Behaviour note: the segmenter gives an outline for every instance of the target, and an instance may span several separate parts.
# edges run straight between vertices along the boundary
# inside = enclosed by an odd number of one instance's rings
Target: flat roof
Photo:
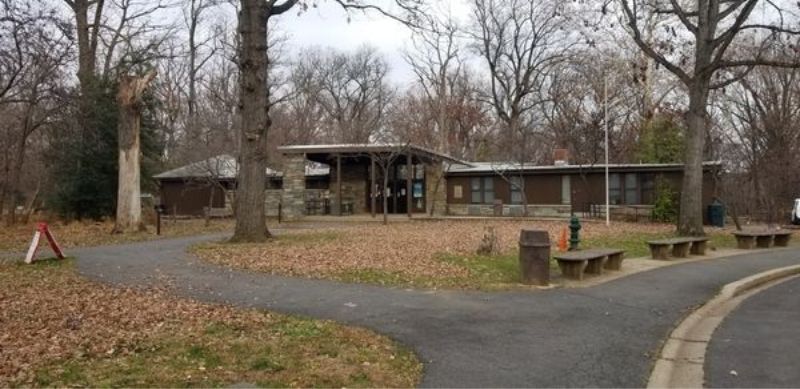
[[[200,161],[169,170],[153,176],[155,179],[166,180],[172,179],[201,178],[235,179],[238,172],[238,162],[234,156],[227,154],[223,154]],[[323,164],[309,161],[307,161],[305,168],[305,174],[307,177],[312,176],[327,176],[329,173],[329,167]],[[265,177],[283,177],[283,172],[267,167],[265,171]]]
[[[449,174],[473,174],[514,172],[543,173],[574,173],[604,171],[606,166],[605,164],[563,165],[538,165],[531,163],[514,163],[502,161],[496,162],[470,162],[470,165],[451,165],[446,172]],[[623,164],[608,164],[609,171],[677,171],[683,169],[684,164],[676,163],[652,163],[634,164],[627,163]],[[722,161],[707,161],[703,163],[704,168],[717,168],[722,167]]]
[[[458,159],[446,154],[434,151],[418,145],[402,143],[353,143],[349,144],[332,144],[310,145],[288,145],[278,147],[278,150],[286,154],[328,155],[337,154],[365,155],[372,153],[403,153],[408,152],[418,156],[460,164],[469,165],[472,163]]]

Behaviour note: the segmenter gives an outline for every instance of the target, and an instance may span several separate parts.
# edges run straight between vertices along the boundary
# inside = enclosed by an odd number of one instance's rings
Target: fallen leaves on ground
[[[232,231],[234,222],[230,219],[213,219],[208,227],[203,219],[186,219],[170,220],[162,220],[162,235],[156,235],[155,226],[147,226],[147,230],[138,233],[118,234],[110,234],[114,226],[113,221],[76,221],[68,223],[58,221],[48,224],[51,231],[60,245],[66,248],[92,246],[149,240],[169,237],[184,236],[225,231]],[[0,250],[11,251],[22,251],[27,249],[38,223],[28,223],[11,226],[0,226]]]
[[[0,386],[214,386],[245,382],[276,386],[370,386],[409,387],[415,384],[419,374],[419,364],[411,353],[401,350],[391,341],[363,329],[344,327],[331,322],[300,319],[253,310],[243,310],[170,297],[162,291],[122,289],[92,283],[75,275],[71,261],[51,261],[27,265],[0,265]]]
[[[318,278],[350,279],[349,274],[364,272],[379,272],[385,274],[396,274],[405,279],[447,279],[468,277],[470,270],[451,261],[442,261],[440,257],[450,255],[473,255],[482,237],[484,227],[490,226],[495,228],[500,253],[508,253],[518,248],[520,229],[534,229],[547,230],[554,249],[563,229],[568,227],[567,221],[514,221],[502,220],[468,221],[447,220],[443,221],[429,221],[395,222],[385,226],[375,223],[368,223],[324,229],[281,237],[262,244],[214,244],[197,247],[195,252],[209,261],[227,266],[277,274]],[[673,229],[671,225],[655,224],[640,224],[616,222],[611,228],[599,223],[584,223],[581,232],[581,239],[590,239],[608,236],[619,236],[634,231],[638,233],[667,233]]]

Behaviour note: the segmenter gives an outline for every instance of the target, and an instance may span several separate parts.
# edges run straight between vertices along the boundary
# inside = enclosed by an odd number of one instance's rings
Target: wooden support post
[[[406,183],[406,198],[407,214],[410,219],[412,216],[412,206],[413,202],[411,190],[412,182],[413,167],[412,162],[412,157],[409,152],[406,156],[407,160]]]
[[[342,213],[342,187],[341,176],[342,172],[341,167],[341,154],[336,154],[336,178],[337,182],[336,183],[337,187],[336,198],[336,214],[341,217]]]
[[[398,168],[397,161],[400,158],[396,158],[391,167],[392,174],[391,183],[392,200],[393,204],[393,208],[391,213],[396,214],[398,213],[398,200],[399,190],[397,182],[398,174],[397,175]]]
[[[370,188],[369,192],[370,196],[370,204],[371,215],[374,219],[376,215],[376,190],[375,192],[376,186],[376,179],[375,168],[376,168],[374,155],[371,155],[370,158],[371,163],[370,172]]]

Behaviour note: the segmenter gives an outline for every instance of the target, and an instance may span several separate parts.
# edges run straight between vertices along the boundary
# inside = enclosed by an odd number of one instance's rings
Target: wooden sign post
[[[38,223],[37,229],[34,234],[33,238],[25,259],[25,263],[33,263],[36,252],[37,252],[40,240],[42,234],[44,234],[48,241],[53,251],[58,259],[63,259],[65,258],[61,249],[49,229],[47,223],[42,222]]]

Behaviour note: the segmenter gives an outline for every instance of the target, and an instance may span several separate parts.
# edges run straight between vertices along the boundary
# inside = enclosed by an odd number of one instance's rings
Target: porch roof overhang
[[[409,154],[421,160],[433,162],[438,161],[467,166],[472,166],[471,163],[419,146],[411,144],[395,143],[366,143],[364,144],[334,144],[312,145],[290,145],[278,147],[278,151],[287,154],[304,154],[308,160],[324,163],[334,158],[338,155],[344,157],[362,157],[366,158],[375,154],[387,154],[392,153],[405,154]]]

